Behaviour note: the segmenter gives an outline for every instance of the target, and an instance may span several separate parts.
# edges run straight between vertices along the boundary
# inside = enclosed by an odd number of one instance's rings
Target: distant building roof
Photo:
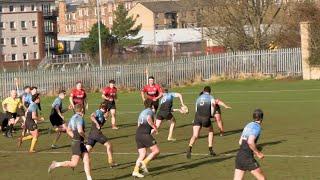
[[[181,10],[181,4],[179,2],[175,1],[154,1],[150,2],[143,2],[139,3],[141,4],[153,12],[157,13],[161,13],[177,11]]]
[[[49,2],[53,2],[54,4],[55,0],[0,0],[0,3],[34,3]]]

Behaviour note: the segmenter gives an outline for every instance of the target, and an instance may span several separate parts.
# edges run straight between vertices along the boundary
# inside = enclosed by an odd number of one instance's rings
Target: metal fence
[[[147,64],[125,65],[114,65],[101,68],[95,67],[90,67],[86,69],[65,69],[64,71],[54,70],[39,70],[27,72],[22,72],[4,73],[0,74],[0,82],[2,86],[0,88],[0,97],[8,96],[10,90],[15,88],[14,79],[17,78],[20,83],[20,87],[27,85],[37,86],[44,93],[54,92],[60,89],[69,89],[74,86],[76,81],[82,81],[87,89],[94,88],[100,88],[106,85],[110,79],[116,80],[118,86],[134,88],[141,88],[146,82],[146,75],[153,75],[158,83],[165,84],[169,86],[175,83],[193,79],[200,75],[203,79],[207,79],[213,76],[227,76],[235,78],[241,74],[254,74],[254,73],[274,76],[279,75],[298,76],[302,76],[302,68],[301,51],[298,47],[294,49],[281,49],[274,51],[265,50],[259,51],[233,52],[215,55],[202,56],[183,59],[178,59],[174,62],[166,62]]]

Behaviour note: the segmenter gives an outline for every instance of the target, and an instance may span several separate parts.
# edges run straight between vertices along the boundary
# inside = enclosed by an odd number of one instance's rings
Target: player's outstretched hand
[[[263,159],[264,158],[264,154],[260,152],[259,151],[256,155],[259,159]]]
[[[183,114],[188,114],[189,110],[188,112],[188,107],[187,106],[183,106],[180,108],[180,112]]]

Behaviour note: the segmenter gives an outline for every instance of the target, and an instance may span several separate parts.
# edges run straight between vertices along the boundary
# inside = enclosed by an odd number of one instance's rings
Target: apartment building
[[[55,0],[0,0],[0,60],[2,68],[7,68],[7,66],[16,67],[25,67],[35,65],[46,56],[52,56],[55,54],[57,43],[57,17],[55,5]]]

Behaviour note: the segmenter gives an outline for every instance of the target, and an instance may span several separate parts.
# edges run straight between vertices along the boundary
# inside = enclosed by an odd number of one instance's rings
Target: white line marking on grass
[[[265,156],[266,157],[270,157],[289,158],[320,158],[320,155],[285,155],[277,154],[279,155],[272,154],[268,155],[267,153]],[[71,152],[57,151],[42,151],[35,153],[36,154],[71,154]],[[13,153],[18,154],[26,154],[30,152],[26,151],[0,151],[0,154],[9,154]],[[185,155],[185,153],[161,153],[160,156],[175,155]],[[114,153],[112,154],[119,155],[137,155],[137,153],[123,152],[119,152],[121,153]],[[202,153],[192,153],[192,156],[209,156],[208,154]],[[218,156],[236,156],[236,154],[232,154],[229,153],[225,154],[218,154]],[[93,154],[106,154],[106,152],[98,152],[94,151],[90,153]]]

